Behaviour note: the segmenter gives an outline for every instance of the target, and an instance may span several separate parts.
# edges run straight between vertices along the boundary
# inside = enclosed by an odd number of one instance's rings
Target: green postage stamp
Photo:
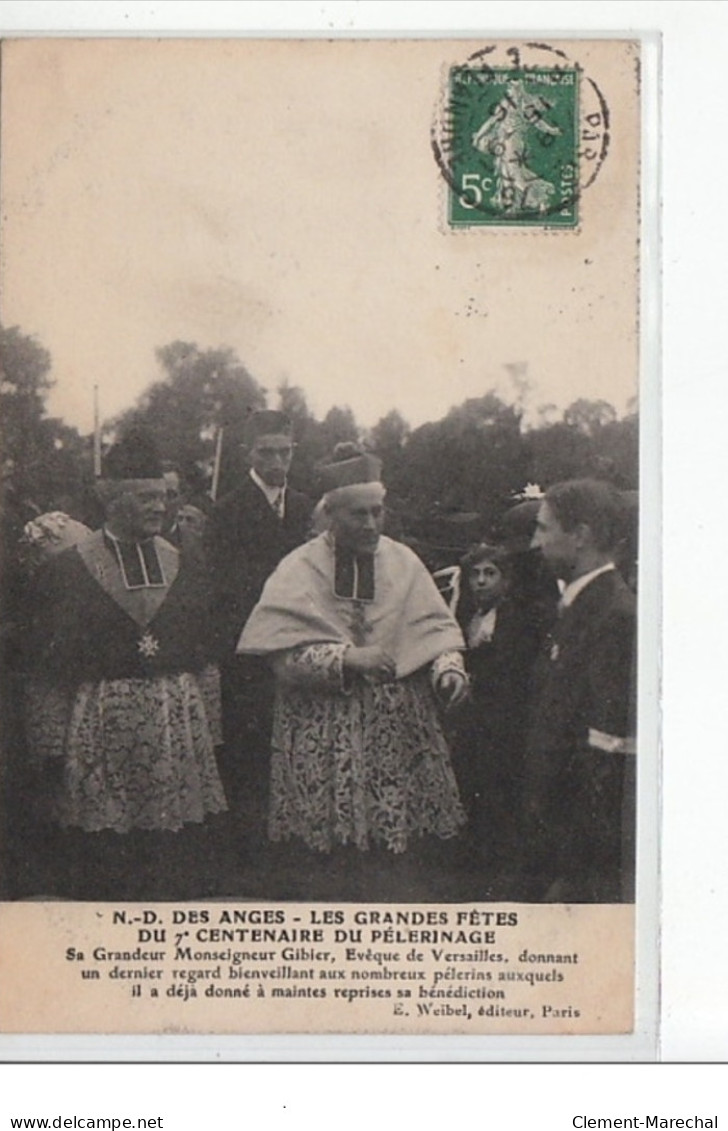
[[[450,69],[449,106],[451,148],[448,222],[453,226],[506,225],[569,228],[578,223],[579,145],[579,73],[576,68],[552,68],[475,67],[467,65]]]
[[[598,177],[610,147],[610,110],[603,93],[583,63],[568,55],[563,45],[530,42],[516,45],[503,41],[484,46],[459,63],[453,62],[444,73],[431,138],[433,154],[447,187],[446,220],[451,230],[496,227],[573,231],[583,222],[583,193]]]

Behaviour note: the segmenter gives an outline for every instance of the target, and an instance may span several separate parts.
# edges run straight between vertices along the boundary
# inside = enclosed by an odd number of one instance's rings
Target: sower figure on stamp
[[[289,486],[287,480],[294,450],[291,421],[285,413],[265,410],[252,414],[247,426],[247,452],[251,468],[238,485],[218,503],[208,524],[207,557],[214,582],[216,598],[216,625],[222,672],[223,724],[224,747],[221,757],[221,768],[230,804],[255,824],[255,813],[263,803],[268,778],[271,717],[273,706],[273,680],[268,666],[255,657],[235,655],[238,640],[266,580],[283,557],[307,538],[312,506],[309,499]]]
[[[207,819],[227,808],[215,761],[213,725],[219,705],[205,698],[209,691],[199,680],[211,661],[210,598],[203,573],[159,536],[165,508],[165,487],[161,466],[149,439],[143,433],[130,433],[108,452],[99,491],[107,514],[104,526],[48,562],[38,573],[26,636],[27,665],[36,686],[50,691],[42,710],[34,713],[28,742],[49,807],[48,818],[66,830],[68,893],[79,898],[187,898],[208,893],[213,879],[212,838],[207,835]]]
[[[329,529],[288,556],[271,576],[240,640],[240,652],[268,657],[275,671],[277,691],[273,731],[269,836],[276,842],[298,837],[311,849],[324,853],[346,843],[362,851],[378,845],[400,854],[427,833],[446,839],[455,836],[465,821],[437,706],[452,706],[466,696],[467,682],[461,653],[464,645],[460,630],[422,563],[409,548],[381,535],[385,489],[379,480],[379,460],[365,455],[324,468]]]
[[[541,898],[562,902],[615,902],[623,898],[624,882],[634,863],[623,854],[622,827],[625,781],[632,781],[626,762],[635,755],[633,722],[635,619],[635,598],[615,567],[615,554],[621,538],[624,510],[620,493],[608,483],[592,480],[572,480],[550,487],[541,506],[533,542],[556,575],[565,583],[557,620],[537,662],[527,752],[526,786],[533,820],[532,877],[542,885]]]

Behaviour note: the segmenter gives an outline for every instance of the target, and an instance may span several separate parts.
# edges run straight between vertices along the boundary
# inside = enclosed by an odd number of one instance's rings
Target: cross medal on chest
[[[137,646],[139,653],[146,658],[151,658],[157,655],[160,648],[160,643],[149,630],[139,639]]]

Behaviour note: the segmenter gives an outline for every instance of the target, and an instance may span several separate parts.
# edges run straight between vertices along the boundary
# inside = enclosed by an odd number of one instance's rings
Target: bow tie
[[[163,587],[166,583],[154,538],[132,542],[122,541],[111,535],[108,531],[104,531],[104,542],[116,557],[126,590],[156,587]]]

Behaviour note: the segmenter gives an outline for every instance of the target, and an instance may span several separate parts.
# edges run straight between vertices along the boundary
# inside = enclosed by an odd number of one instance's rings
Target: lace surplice
[[[78,827],[90,832],[107,828],[126,833],[132,829],[180,830],[187,823],[201,823],[207,814],[225,811],[226,804],[215,761],[207,709],[196,676],[187,672],[144,680],[122,679],[83,684],[76,692],[67,734],[63,789],[58,802],[57,818],[62,825]]]
[[[448,652],[429,666],[403,679],[383,684],[343,673],[345,643],[298,646],[274,659],[278,690],[272,745],[270,835],[274,841],[300,836],[310,848],[328,852],[335,844],[352,844],[363,850],[380,843],[395,852],[403,852],[412,839],[428,833],[444,838],[455,836],[465,819],[451,765],[447,744],[439,721],[432,685],[446,670],[463,670],[460,655]]]

